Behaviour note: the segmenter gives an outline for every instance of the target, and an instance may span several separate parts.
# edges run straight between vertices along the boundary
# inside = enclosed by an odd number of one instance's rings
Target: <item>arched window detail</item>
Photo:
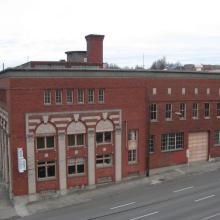
[[[71,122],[67,128],[67,146],[70,147],[80,147],[85,145],[85,137],[86,129],[85,125],[81,122]]]
[[[96,127],[96,144],[99,145],[104,144],[108,144],[112,143],[112,132],[114,129],[112,122],[109,120],[103,120],[99,121]]]
[[[49,123],[45,123],[47,124],[40,124],[37,128],[35,134],[36,132],[36,139],[35,137],[36,146],[37,150],[50,149],[54,149],[55,147],[55,139],[56,131],[55,127],[51,124]]]

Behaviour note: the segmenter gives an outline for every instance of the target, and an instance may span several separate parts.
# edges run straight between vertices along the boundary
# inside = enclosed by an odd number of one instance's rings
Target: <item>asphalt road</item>
[[[40,219],[51,220],[110,220],[134,220],[143,219],[166,220],[209,220],[207,219],[215,220],[220,219],[220,169],[195,175],[186,176],[173,180],[166,181],[151,185],[143,185],[127,190],[121,190],[113,194],[108,192],[103,196],[97,196],[87,202],[44,213],[32,215],[32,216],[21,218],[25,220],[36,220]]]

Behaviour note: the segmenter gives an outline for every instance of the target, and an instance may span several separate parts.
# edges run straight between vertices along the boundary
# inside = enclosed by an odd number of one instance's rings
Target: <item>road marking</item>
[[[134,218],[128,220],[134,220],[141,219],[141,218],[153,215],[159,213],[159,211],[154,212],[150,213],[149,213],[145,215]]]
[[[220,215],[220,213],[217,213],[217,214],[203,218],[202,220],[206,220],[216,217]]]
[[[173,191],[175,193],[179,192],[190,189],[194,188],[194,186],[189,186],[191,187],[187,187]]]
[[[185,174],[185,172],[180,169],[175,169],[176,171],[182,174]]]
[[[110,208],[111,210],[123,207],[135,204],[137,202],[132,202],[130,203],[129,203],[121,205],[114,207]]]
[[[208,196],[195,200],[195,202],[197,202],[211,198],[215,196],[214,194],[209,196]]]

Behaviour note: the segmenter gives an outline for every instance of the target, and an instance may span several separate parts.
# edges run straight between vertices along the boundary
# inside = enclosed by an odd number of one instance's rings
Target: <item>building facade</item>
[[[101,49],[89,58],[90,62],[86,63],[83,68],[78,68],[79,62],[77,57],[77,67],[73,61],[67,61],[62,68],[50,67],[58,63],[47,62],[42,66],[42,62],[33,62],[23,65],[18,68],[8,69],[0,73],[0,169],[5,184],[8,188],[11,198],[24,197],[29,201],[38,199],[40,194],[49,191],[65,194],[72,189],[92,188],[99,184],[110,182],[118,182],[131,176],[146,175],[150,169],[167,166],[182,164],[199,160],[206,160],[220,156],[220,73],[192,72],[178,72],[135,70],[111,70],[103,68],[102,55],[97,55]],[[103,37],[91,35],[97,40],[88,39],[90,43],[102,43]],[[87,51],[80,60],[85,62]],[[94,50],[93,46],[87,48]],[[94,63],[98,64],[94,69]]]

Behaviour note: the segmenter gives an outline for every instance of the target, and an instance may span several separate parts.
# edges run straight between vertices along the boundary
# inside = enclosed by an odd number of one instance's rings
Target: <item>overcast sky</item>
[[[201,64],[220,64],[220,0],[0,0],[0,70],[3,62],[5,63],[5,67],[15,66],[28,61],[37,60],[55,60],[66,59],[65,51],[74,50],[86,50],[86,46],[85,35],[92,34],[101,34],[105,35],[104,44],[104,61],[108,63],[114,63],[123,67],[130,66],[143,65],[143,53],[145,67],[149,67],[155,59],[165,56],[169,62],[175,62]]]

